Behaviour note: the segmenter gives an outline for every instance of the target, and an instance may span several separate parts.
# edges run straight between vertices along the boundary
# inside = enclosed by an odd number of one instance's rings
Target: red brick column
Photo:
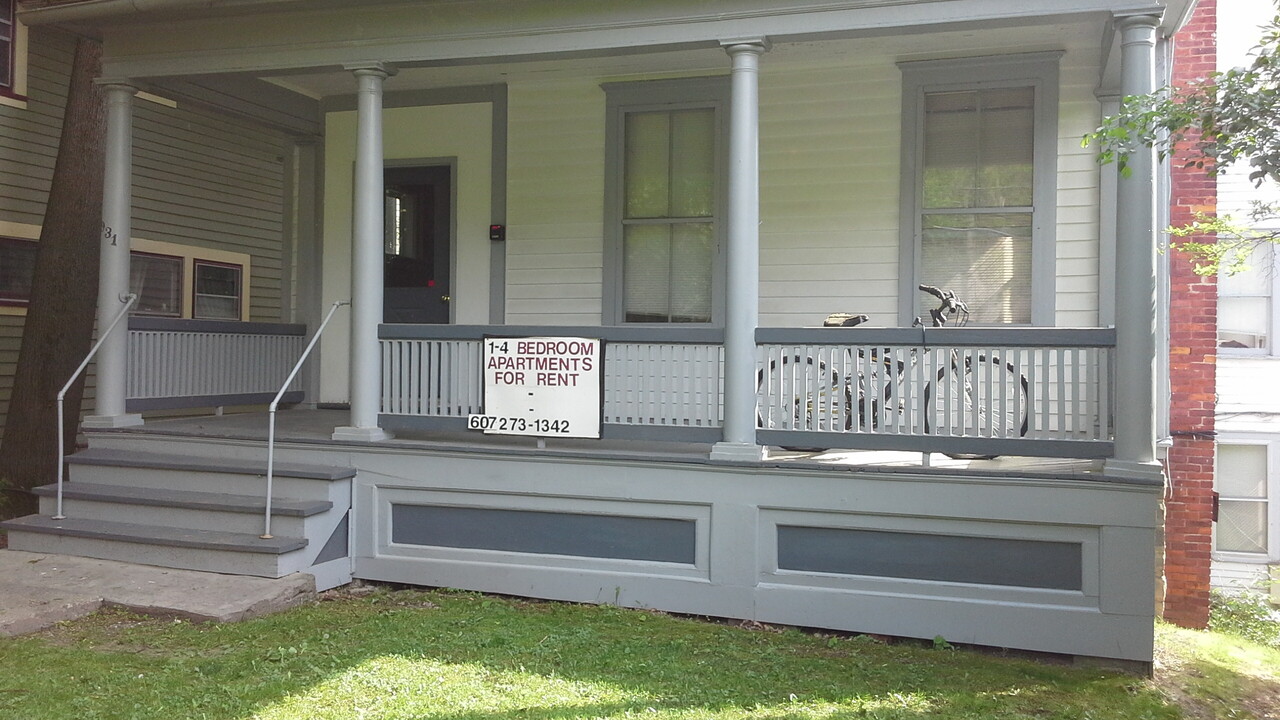
[[[1217,293],[1216,278],[1197,276],[1187,256],[1173,251],[1170,256],[1170,430],[1173,440],[1167,459],[1170,480],[1165,499],[1165,601],[1163,615],[1166,620],[1185,627],[1203,628],[1208,622],[1215,448],[1214,439]],[[1216,70],[1216,0],[1200,0],[1191,22],[1175,36],[1174,83],[1180,85]],[[1178,226],[1191,222],[1197,212],[1214,214],[1217,203],[1216,178],[1197,168],[1184,168],[1185,160],[1176,157],[1171,161],[1172,183],[1171,225]],[[1195,238],[1202,242],[1213,238]]]

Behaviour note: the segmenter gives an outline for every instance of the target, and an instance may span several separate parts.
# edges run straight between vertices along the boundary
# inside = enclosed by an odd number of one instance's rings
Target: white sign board
[[[468,416],[468,428],[486,433],[554,437],[600,438],[602,343],[601,339],[570,337],[487,337],[483,342],[484,414]]]

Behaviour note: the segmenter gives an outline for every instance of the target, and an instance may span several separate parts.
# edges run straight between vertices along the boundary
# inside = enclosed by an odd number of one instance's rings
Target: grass
[[[429,718],[441,720],[611,718],[1039,718],[1043,719],[1224,717],[1264,717],[1276,695],[1280,654],[1260,648],[1223,644],[1219,636],[1161,628],[1161,667],[1177,667],[1156,681],[1099,669],[1077,668],[918,643],[886,643],[864,636],[824,636],[762,627],[748,628],[616,608],[522,601],[468,593],[379,589],[364,593],[330,593],[318,604],[239,624],[191,624],[108,611],[25,638],[0,639],[0,718],[47,719],[199,718],[275,720]]]

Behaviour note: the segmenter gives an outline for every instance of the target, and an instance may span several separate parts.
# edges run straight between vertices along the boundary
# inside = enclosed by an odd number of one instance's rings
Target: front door
[[[449,323],[451,315],[450,264],[452,188],[452,169],[448,164],[416,167],[391,167],[384,171],[385,201],[384,226],[384,323]]]

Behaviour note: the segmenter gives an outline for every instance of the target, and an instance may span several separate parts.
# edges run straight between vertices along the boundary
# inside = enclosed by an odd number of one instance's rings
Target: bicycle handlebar
[[[968,314],[967,304],[957,298],[953,291],[947,290],[924,284],[920,284],[917,289],[938,298],[941,302],[939,308],[930,310],[933,327],[942,327],[948,322],[944,311],[953,315],[962,314],[961,325]]]

